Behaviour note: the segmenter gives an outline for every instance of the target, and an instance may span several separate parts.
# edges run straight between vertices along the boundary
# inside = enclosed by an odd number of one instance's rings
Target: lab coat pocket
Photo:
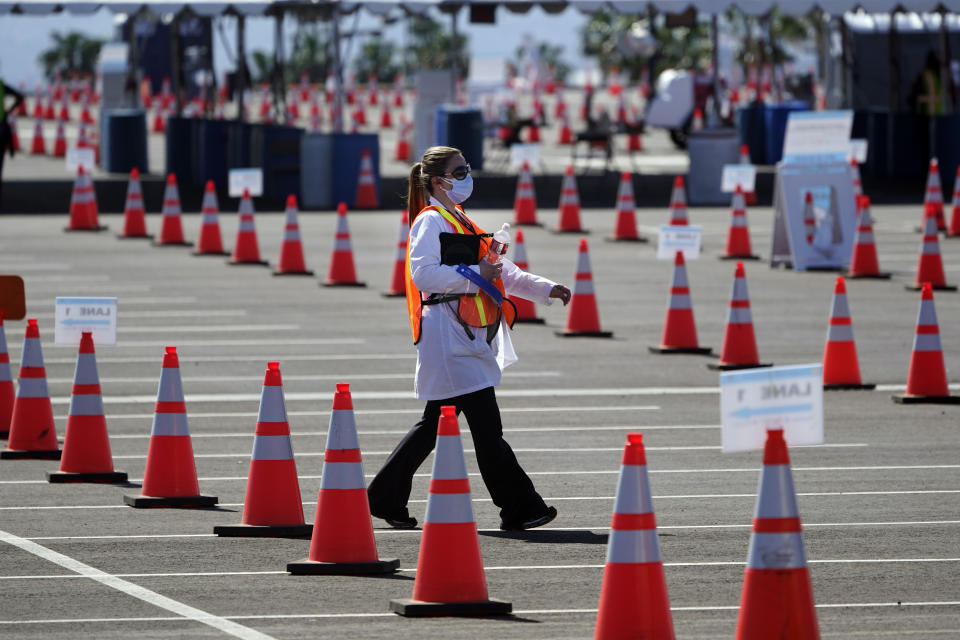
[[[451,321],[447,323],[446,329],[447,339],[451,355],[455,357],[482,357],[491,349],[484,340],[485,334],[485,329],[471,327],[470,330],[476,339],[471,339],[467,334],[463,326],[459,322]]]

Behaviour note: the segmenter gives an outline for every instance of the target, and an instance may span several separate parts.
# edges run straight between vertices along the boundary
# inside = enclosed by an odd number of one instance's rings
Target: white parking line
[[[180,347],[266,347],[289,346],[340,345],[362,344],[366,340],[358,338],[321,338],[261,339],[195,339],[188,340],[158,338],[154,340],[122,340],[110,347],[111,349],[127,347],[131,348],[154,347],[160,345],[171,344]],[[206,359],[199,355],[195,357],[181,353],[181,365],[195,361],[202,362]],[[44,345],[44,349],[51,348],[76,350],[76,345]],[[258,356],[248,355],[239,361],[255,360]],[[10,352],[12,359],[15,351],[11,347]],[[148,360],[152,362],[160,359],[158,357]]]
[[[358,380],[407,380],[412,383],[414,379],[414,374],[408,371],[401,373],[387,373],[365,374],[352,373],[334,374],[282,374],[283,383],[299,381],[348,381],[352,382]],[[182,376],[182,383],[235,382],[251,382],[257,380],[257,376],[247,375],[210,375],[206,376]],[[118,378],[100,377],[100,386],[130,384],[148,384],[156,387],[158,380],[158,375],[147,377],[134,377]],[[527,378],[554,378],[563,375],[558,371],[508,371],[504,372],[504,377]],[[74,378],[47,378],[48,384],[72,384]]]
[[[68,556],[54,551],[27,539],[0,530],[0,540],[50,562],[126,594],[160,608],[165,609],[184,618],[205,624],[234,637],[246,640],[272,640],[270,636],[227,619],[208,613],[102,571]]]
[[[171,326],[167,325],[145,326],[124,326],[119,329],[118,346],[128,342],[123,338],[127,334],[161,333],[168,334],[193,333],[256,332],[272,332],[297,331],[301,330],[301,326],[296,324],[228,324],[219,325],[200,324],[196,325]]]
[[[629,405],[615,406],[564,406],[528,407],[500,407],[500,413],[576,413],[634,411],[650,411],[659,410],[659,406],[653,405]],[[257,412],[197,412],[189,411],[189,420],[200,418],[257,418]],[[421,408],[407,409],[403,408],[374,410],[354,409],[355,415],[394,415],[407,414],[420,415],[424,412]],[[287,410],[288,416],[314,417],[330,416],[331,410]],[[128,419],[135,419],[140,420],[153,418],[153,412],[142,414],[110,414],[107,420]],[[596,429],[604,429],[608,427],[576,427],[581,430]],[[407,429],[390,433],[406,433]],[[637,427],[611,427],[616,429]],[[530,431],[539,430],[531,428]]]
[[[282,357],[281,363],[297,361],[311,362],[334,361],[391,360],[416,360],[416,353],[406,352],[395,354],[300,354],[286,355]],[[102,357],[98,354],[97,360],[98,364],[131,364],[150,363],[155,364],[159,359],[155,356],[128,356],[114,357],[110,356]],[[255,358],[248,355],[203,355],[191,359],[198,363],[249,362]],[[76,356],[71,357],[45,358],[45,364],[65,364],[74,365],[76,361]],[[182,340],[177,344],[182,345]]]

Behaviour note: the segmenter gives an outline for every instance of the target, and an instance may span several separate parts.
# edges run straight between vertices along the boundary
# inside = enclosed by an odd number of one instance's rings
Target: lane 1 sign
[[[55,344],[70,345],[80,344],[82,331],[93,331],[94,345],[116,345],[118,299],[114,297],[57,297],[55,307]]]
[[[721,400],[721,428],[722,452],[731,452],[763,450],[767,428],[782,428],[788,445],[810,445],[824,443],[822,364],[811,364],[726,372],[720,374]]]
[[[702,230],[700,226],[679,226],[661,225],[659,232],[657,258],[661,260],[674,260],[676,251],[682,252],[685,260],[694,260],[699,258],[700,252]]]

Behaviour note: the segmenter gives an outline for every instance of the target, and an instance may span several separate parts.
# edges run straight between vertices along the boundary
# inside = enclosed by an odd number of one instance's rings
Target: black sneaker
[[[400,514],[389,516],[384,516],[373,514],[372,515],[383,520],[392,527],[396,529],[415,529],[419,521],[407,514]]]
[[[511,531],[527,530],[545,525],[556,519],[557,511],[555,507],[549,506],[544,514],[527,520],[517,522],[511,521],[501,521],[500,526],[500,530]]]

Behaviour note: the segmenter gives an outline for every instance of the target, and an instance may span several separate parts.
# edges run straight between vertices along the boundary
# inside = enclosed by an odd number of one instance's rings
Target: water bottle
[[[510,243],[509,223],[504,223],[501,229],[495,232],[489,243],[489,249],[486,258],[487,262],[494,264],[498,263],[503,255],[505,254]]]

